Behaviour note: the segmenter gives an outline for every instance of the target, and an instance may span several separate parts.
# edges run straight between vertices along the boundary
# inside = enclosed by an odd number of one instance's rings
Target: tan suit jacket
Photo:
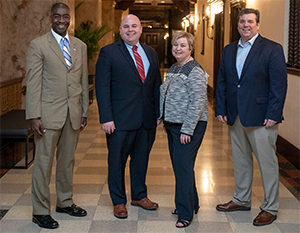
[[[86,45],[80,40],[74,37],[70,36],[70,49],[72,61],[72,65],[68,69],[61,49],[54,36],[50,32],[31,41],[28,54],[26,79],[27,85],[26,110],[26,119],[40,118],[45,128],[52,129],[59,129],[63,127],[69,110],[71,124],[74,130],[78,130],[81,125],[81,117],[87,117],[89,104],[88,85],[87,56],[87,52]]]

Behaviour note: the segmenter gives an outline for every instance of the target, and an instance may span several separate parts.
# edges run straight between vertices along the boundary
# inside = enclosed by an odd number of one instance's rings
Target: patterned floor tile
[[[90,107],[90,114],[87,128],[81,133],[75,158],[73,197],[75,203],[88,211],[88,216],[81,218],[72,217],[67,214],[55,212],[56,201],[55,178],[55,160],[53,164],[50,187],[51,197],[51,215],[59,222],[60,227],[53,231],[67,233],[71,232],[90,233],[110,232],[151,233],[211,232],[270,232],[299,232],[300,227],[299,176],[299,171],[282,156],[278,155],[280,174],[280,204],[278,218],[274,223],[268,226],[260,227],[253,226],[252,221],[260,211],[259,206],[263,203],[264,197],[258,165],[254,158],[254,170],[252,194],[252,211],[235,212],[227,213],[216,211],[216,204],[228,202],[232,197],[235,188],[230,139],[227,126],[218,122],[211,108],[209,110],[210,116],[206,134],[195,163],[195,174],[200,206],[199,211],[188,228],[180,229],[175,227],[176,217],[170,213],[175,207],[174,203],[175,187],[175,179],[169,155],[166,135],[163,131],[162,125],[158,127],[156,139],[150,157],[147,178],[148,197],[152,200],[159,203],[160,207],[154,211],[148,211],[138,207],[131,206],[129,169],[127,164],[125,172],[125,178],[128,214],[128,219],[117,219],[113,214],[113,206],[110,198],[107,180],[107,154],[106,137],[100,127],[96,101]],[[50,230],[42,229],[32,222],[31,189],[31,182],[32,166],[28,169],[14,169],[8,170],[0,169],[2,176],[0,180],[0,232],[26,233],[47,232]]]

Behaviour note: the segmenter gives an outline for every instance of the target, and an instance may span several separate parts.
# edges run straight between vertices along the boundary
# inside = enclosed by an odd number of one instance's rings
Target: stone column
[[[122,18],[123,12],[122,10],[115,10],[115,23],[113,31],[115,33],[119,32],[119,29]]]
[[[107,25],[114,30],[108,33],[101,39],[100,43],[101,47],[102,47],[109,44],[114,42],[114,38],[115,18],[115,12],[114,5],[115,7],[115,2],[110,0],[102,0],[102,23],[103,25]]]
[[[83,4],[79,7],[75,13],[75,21],[76,29],[80,24],[81,22],[92,21],[93,23],[91,27],[92,31],[93,30],[97,27],[101,27],[102,25],[102,0],[95,0],[93,1],[84,1],[83,0]],[[82,0],[75,0],[75,6],[82,2]]]
[[[70,25],[68,29],[68,34],[72,36],[74,36],[75,30],[74,32],[75,28],[75,0],[61,0],[58,2],[62,2],[68,5],[70,9],[70,14],[71,18],[70,21]]]
[[[102,0],[97,0],[89,1],[85,0],[82,5],[78,8],[75,14],[75,28],[79,28],[77,27],[83,22],[92,21],[91,30],[95,30],[97,27],[101,27],[102,25]],[[98,57],[98,53],[93,56],[93,58],[88,61],[88,65],[89,75],[94,75],[95,73],[95,65]],[[75,2],[75,6],[81,2],[83,1],[81,0],[76,0]]]

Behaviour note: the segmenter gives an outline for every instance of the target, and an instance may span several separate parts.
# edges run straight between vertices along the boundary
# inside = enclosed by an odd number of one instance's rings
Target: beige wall
[[[26,72],[26,58],[29,45],[31,40],[48,32],[51,27],[50,14],[51,6],[59,0],[32,0],[30,1],[12,0],[0,0],[0,19],[1,23],[0,30],[0,83],[11,81],[18,79],[23,78],[22,85],[26,85],[24,79]],[[68,31],[72,36],[74,33],[74,0],[60,0],[60,2],[63,2],[69,5],[71,12],[71,24]],[[22,108],[25,108],[25,96],[22,96]]]
[[[283,123],[279,126],[279,135],[281,136],[298,148],[300,149],[300,93],[300,76],[292,75],[288,75],[288,87],[287,96],[284,109],[284,119]]]
[[[260,20],[261,24],[260,26],[259,33],[263,36],[275,41],[283,45],[284,47],[284,42],[285,20],[285,0],[247,0],[247,6],[245,7],[257,9],[260,11],[261,15]]]
[[[259,33],[263,36],[280,43],[284,48],[285,54],[287,57],[288,33],[289,0],[247,0],[247,6],[245,7],[258,9],[262,15],[260,21],[261,23]],[[286,101],[284,109],[284,121],[279,128],[279,135],[286,139],[295,146],[300,149],[300,77],[295,75],[288,74],[288,88]],[[197,40],[195,54],[196,59],[210,75],[208,84],[213,88],[213,41],[209,40],[205,35],[205,54],[201,56],[202,44],[202,22],[196,26],[196,36]],[[225,0],[224,45],[229,44],[229,24],[230,0]],[[202,0],[196,4],[198,15],[200,14],[200,21],[202,14],[202,5],[207,6],[206,1]]]
[[[0,77],[0,81],[6,81],[22,77],[24,77],[26,72],[26,57],[29,44],[32,39],[49,31],[51,26],[50,21],[50,7],[56,0],[48,1],[35,0],[29,1],[7,0],[1,0],[0,10],[1,26],[0,31],[1,35],[0,40],[0,52],[1,56]]]
[[[195,47],[195,58],[209,75],[208,81],[208,85],[213,86],[213,58],[214,60],[213,51],[213,40],[209,39],[206,35],[207,34],[206,21],[205,24],[205,38],[204,55],[201,54],[201,53],[203,49],[203,30],[202,13],[202,9],[203,3],[205,6],[205,10],[207,5],[208,5],[206,0],[199,0],[195,6],[196,10],[195,11],[197,15],[198,21],[198,22],[195,27],[196,32],[195,33],[196,42]],[[212,34],[212,30],[210,28],[209,30],[209,36],[213,35]]]

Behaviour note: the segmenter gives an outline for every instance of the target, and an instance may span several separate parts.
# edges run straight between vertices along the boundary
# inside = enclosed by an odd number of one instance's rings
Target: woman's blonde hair
[[[186,38],[189,46],[190,51],[191,50],[193,50],[195,45],[195,39],[193,35],[187,32],[181,31],[182,32],[177,32],[173,37],[171,42],[173,47],[173,45],[174,45],[176,41],[180,38]]]

